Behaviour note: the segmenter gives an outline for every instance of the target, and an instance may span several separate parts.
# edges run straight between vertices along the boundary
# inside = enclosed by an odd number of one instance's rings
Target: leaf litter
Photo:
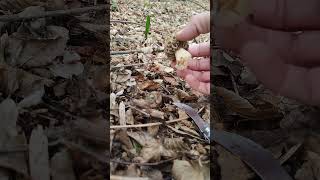
[[[0,167],[0,175],[2,179],[75,179],[108,179],[109,171],[105,169],[109,152],[106,131],[108,124],[106,117],[108,84],[110,84],[107,74],[108,57],[106,53],[108,39],[107,34],[107,28],[106,9],[100,8],[101,2],[72,0],[67,2],[58,0],[47,2],[34,0],[32,1],[17,0],[13,1],[1,1],[0,6],[1,11],[0,36],[0,109],[1,125],[0,142],[1,146]]]
[[[113,9],[111,13],[111,49],[112,53],[111,68],[111,95],[110,100],[111,116],[110,123],[112,132],[110,136],[111,150],[111,179],[153,179],[157,180],[170,179],[184,180],[192,178],[205,180],[210,178],[209,161],[210,146],[201,140],[201,135],[197,132],[197,128],[189,119],[187,115],[172,104],[178,102],[186,103],[199,111],[201,116],[209,123],[210,106],[208,102],[201,102],[203,95],[193,91],[185,82],[177,76],[171,64],[177,48],[172,41],[176,32],[186,24],[194,14],[203,12],[192,1],[147,1],[141,0],[135,1],[131,0],[127,1],[119,0],[113,2]],[[202,35],[188,43],[202,42],[209,41],[209,35]],[[209,7],[209,1],[196,1],[205,7]],[[185,60],[186,55],[182,54],[181,62]],[[187,47],[187,41],[180,47]]]
[[[319,179],[319,164],[316,162],[319,157],[319,143],[320,139],[319,132],[319,108],[305,105],[288,98],[273,94],[259,82],[249,68],[242,63],[236,53],[226,50],[214,50],[212,67],[215,72],[211,73],[213,81],[213,88],[214,100],[212,104],[211,115],[212,113],[211,122],[217,131],[226,131],[247,138],[260,145],[266,150],[272,154],[273,158],[277,160],[279,165],[289,174],[292,179]],[[238,143],[232,143],[231,139],[226,138],[223,142],[230,145],[235,145],[231,148],[234,154],[219,145],[213,145],[212,149],[212,153],[217,155],[216,160],[210,162],[218,164],[214,172],[214,179],[269,179],[265,176],[258,176],[253,169],[260,168],[263,172],[267,172],[275,166],[269,166],[266,161],[259,162],[254,166],[250,167],[251,163],[245,164],[249,157],[258,160],[264,155],[255,148],[252,149],[258,151],[249,155],[241,154],[241,150],[245,148],[251,149],[247,146],[240,147],[240,137],[232,139]],[[226,21],[226,26],[232,26],[238,23],[241,18],[247,12],[239,12],[237,19],[231,13],[238,8],[241,8],[240,4],[248,1],[221,1],[223,11],[221,15],[224,18],[231,18],[231,21]],[[276,175],[276,171],[272,171],[268,175]],[[212,131],[213,137],[216,131]],[[216,23],[225,23],[223,21]],[[279,177],[273,179],[282,179]]]

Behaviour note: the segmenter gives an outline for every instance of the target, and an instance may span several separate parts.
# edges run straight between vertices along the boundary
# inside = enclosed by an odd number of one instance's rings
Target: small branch
[[[77,8],[72,9],[64,10],[48,11],[41,14],[32,15],[26,16],[19,16],[19,14],[7,15],[0,16],[0,22],[8,22],[24,20],[36,19],[38,18],[51,17],[67,15],[75,14],[79,14],[91,11],[98,11],[103,10],[108,8],[108,6],[106,5],[100,5],[98,6],[93,6],[89,7]]]
[[[119,23],[132,24],[143,25],[143,24],[135,22],[122,20],[110,20],[110,23]]]
[[[151,180],[147,177],[128,177],[122,176],[110,175],[110,180]]]
[[[126,51],[112,51],[111,50],[110,55],[120,55],[127,54],[138,53],[142,53],[142,51],[140,50],[130,50]]]
[[[141,63],[131,64],[119,65],[115,66],[111,66],[111,69],[119,68],[126,67],[140,66],[143,65],[151,64],[154,62],[149,62],[147,63]]]
[[[112,51],[111,50],[110,55],[123,55],[137,53],[143,53],[143,51],[141,50],[129,50],[127,51]],[[154,52],[164,52],[164,50],[159,49],[157,50],[151,51]]]
[[[141,163],[133,162],[129,162],[118,160],[111,159],[110,161],[114,163],[129,165],[133,164],[139,166],[155,166],[169,162],[173,161],[176,158],[171,158],[169,159],[157,162],[151,163]]]
[[[160,125],[164,124],[161,122],[157,122],[155,123],[140,124],[134,125],[118,125],[110,126],[110,129],[114,129],[127,128],[136,128],[147,127]],[[182,118],[173,120],[166,121],[165,124],[168,124],[177,122],[185,120],[186,120],[190,117],[186,117]]]
[[[239,95],[239,91],[238,90],[237,85],[233,76],[231,72],[230,75],[233,86],[234,90],[237,95]]]

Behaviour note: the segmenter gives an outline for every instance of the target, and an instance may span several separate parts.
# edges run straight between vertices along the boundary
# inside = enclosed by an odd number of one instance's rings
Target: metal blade
[[[293,180],[288,174],[281,166],[279,161],[275,160],[271,153],[263,148],[263,147],[248,139],[244,137],[240,136],[236,134],[223,131],[219,131],[215,130],[212,137],[214,141],[222,146],[238,157],[248,165],[264,180]]]
[[[198,127],[200,131],[208,143],[210,143],[210,129],[209,124],[206,123],[198,114],[198,112],[191,107],[185,104],[176,102],[177,103],[172,103],[175,105],[179,108],[185,111],[193,120]]]

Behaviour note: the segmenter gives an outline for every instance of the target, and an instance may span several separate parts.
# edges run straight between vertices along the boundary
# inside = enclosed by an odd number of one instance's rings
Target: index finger
[[[204,13],[202,13],[194,16],[192,17],[190,22],[180,31],[178,32],[176,36],[177,40],[184,41],[188,41],[193,39],[201,34],[209,33],[210,31],[210,13],[208,12]]]

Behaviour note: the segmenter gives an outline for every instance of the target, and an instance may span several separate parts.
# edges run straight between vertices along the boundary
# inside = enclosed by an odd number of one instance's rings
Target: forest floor
[[[161,50],[165,45],[165,40],[189,21],[192,15],[205,11],[202,7],[209,8],[209,1],[153,1],[148,4],[144,1],[117,1],[113,6],[111,17],[113,21],[111,28],[111,49],[115,54],[119,51],[140,50],[139,52],[112,56],[111,83],[112,92],[111,97],[111,177],[115,179],[122,177],[140,177],[136,179],[208,179],[209,167],[208,162],[211,161],[211,179],[231,180],[232,179],[243,180],[260,179],[254,171],[242,161],[244,157],[234,155],[221,145],[213,144],[211,148],[211,160],[208,159],[210,146],[204,142],[194,126],[187,117],[186,113],[173,106],[172,102],[180,101],[189,105],[198,110],[203,119],[212,124],[216,130],[228,131],[250,139],[268,150],[286,172],[296,180],[320,178],[319,163],[320,155],[319,112],[317,108],[304,105],[289,99],[273,94],[262,86],[248,68],[244,67],[237,56],[229,52],[224,52],[213,57],[211,77],[215,86],[213,94],[215,101],[211,103],[211,113],[209,104],[201,94],[190,89],[184,81],[176,76],[175,71],[170,66],[170,61],[163,52],[151,52],[151,50]],[[146,15],[151,15],[151,31],[146,40],[144,36]],[[255,161],[259,166],[263,166],[261,174],[277,172],[267,172],[269,163]],[[254,161],[264,154],[261,150],[254,149],[257,154],[250,154],[250,158]],[[204,35],[189,43],[209,41],[209,35]],[[171,120],[175,122],[168,124],[163,122]],[[225,143],[231,143],[230,139],[224,139]],[[117,20],[130,21],[125,23]],[[240,142],[237,136],[234,140]]]
[[[174,69],[170,66],[171,61],[164,52],[158,52],[164,49],[167,38],[172,37],[184,25],[189,22],[192,15],[206,11],[204,8],[209,9],[209,1],[201,1],[197,4],[190,1],[150,1],[120,0],[112,5],[110,34],[111,38],[111,51],[115,52],[133,50],[143,50],[135,53],[116,55],[112,55],[111,68],[111,89],[112,93],[110,97],[111,107],[111,179],[116,179],[120,177],[137,177],[155,179],[172,179],[198,178],[199,170],[192,167],[188,160],[194,161],[200,167],[208,168],[208,156],[210,146],[204,142],[196,130],[197,129],[188,118],[185,112],[176,108],[172,103],[180,101],[189,105],[196,109],[205,120],[209,123],[210,111],[210,105],[200,93],[194,91],[181,79],[177,76]],[[144,34],[147,14],[151,17],[150,32],[146,40]],[[209,34],[196,38],[192,43],[209,41]],[[175,122],[168,124],[163,123],[170,120]],[[130,22],[116,22],[118,20]]]

